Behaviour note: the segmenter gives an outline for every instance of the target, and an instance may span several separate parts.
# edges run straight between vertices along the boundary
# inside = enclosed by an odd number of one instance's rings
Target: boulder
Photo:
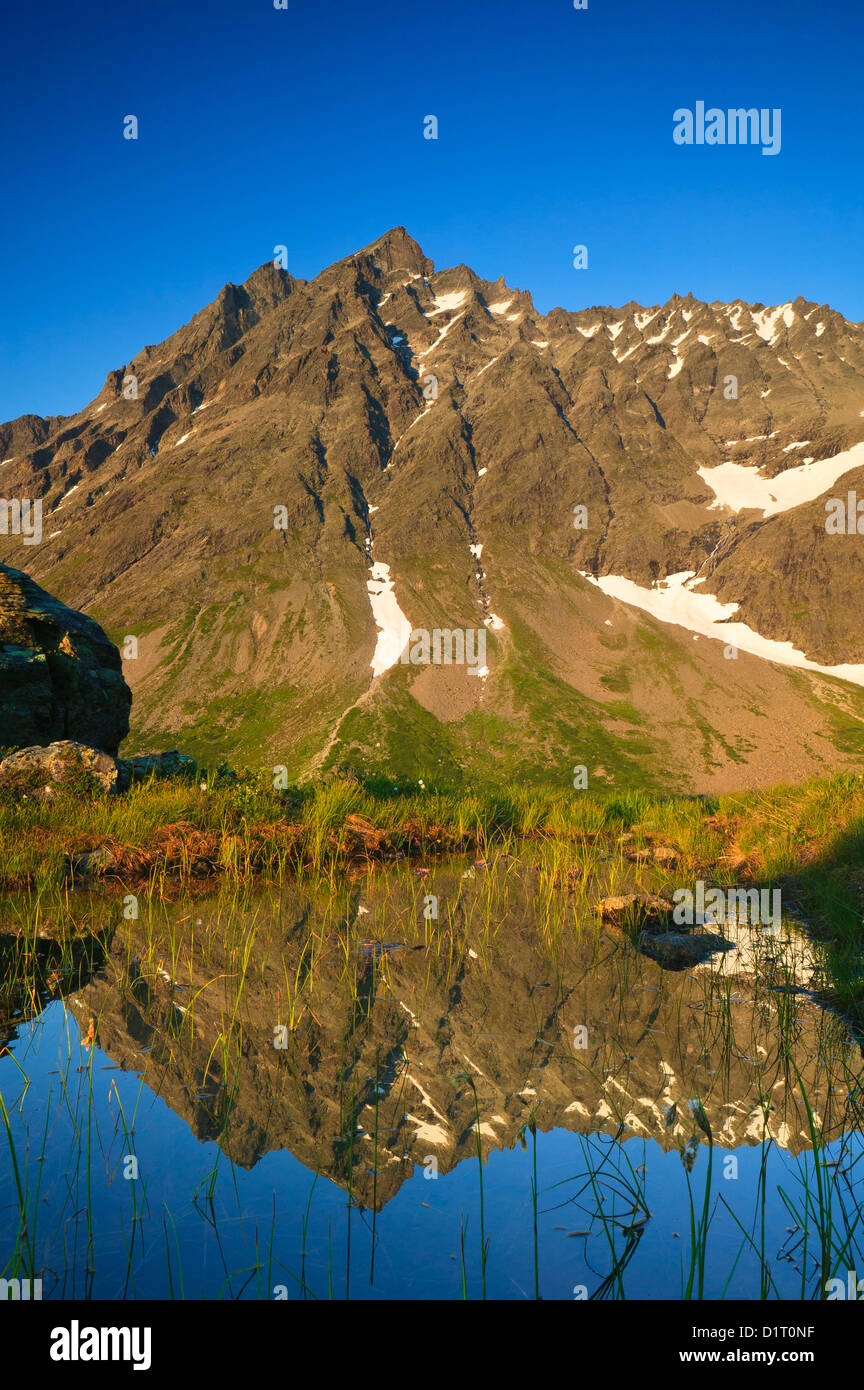
[[[652,846],[652,858],[657,863],[671,865],[677,862],[679,856],[677,851],[670,846],[664,845]]]
[[[734,949],[733,944],[721,936],[711,933],[698,933],[670,932],[660,933],[642,932],[638,940],[639,950],[658,962],[665,969],[682,970],[703,962],[716,952]]]
[[[47,594],[25,574],[0,563],[0,747],[23,748],[68,740],[115,755],[128,730],[132,695],[123,677],[120,653],[96,622]]]
[[[623,856],[632,862],[642,864],[652,861],[656,863],[672,866],[678,859],[678,852],[670,846],[664,845],[651,845],[635,848],[622,848]]]
[[[75,741],[63,740],[49,745],[29,747],[12,754],[0,762],[0,791],[9,792],[23,799],[48,802],[56,797],[58,787],[73,791],[99,790],[109,793],[118,790],[118,770],[116,760],[107,753]]]
[[[54,799],[59,788],[90,790],[100,789],[106,793],[122,792],[137,782],[180,775],[190,777],[197,773],[197,765],[194,759],[175,750],[120,759],[76,741],[64,740],[47,745],[24,748],[0,761],[0,789],[38,801]]]

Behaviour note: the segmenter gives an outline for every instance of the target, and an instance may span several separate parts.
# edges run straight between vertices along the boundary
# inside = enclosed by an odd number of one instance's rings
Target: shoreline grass
[[[828,928],[843,930],[860,921],[857,898],[864,890],[864,779],[850,774],[715,797],[657,796],[640,791],[592,793],[556,789],[470,793],[341,778],[275,792],[269,774],[243,774],[237,781],[203,776],[195,784],[181,778],[149,781],[117,796],[60,792],[50,803],[0,796],[0,892],[85,886],[111,879],[127,883],[169,876],[187,881],[216,875],[233,880],[327,872],[335,863],[440,856],[513,847],[525,840],[550,840],[578,851],[594,842],[616,844],[622,835],[632,835],[632,850],[659,845],[674,849],[677,877],[700,876],[720,884],[783,881]]]
[[[541,881],[546,911],[563,890],[577,895],[603,860],[664,869],[653,877],[660,892],[701,880],[719,886],[773,885],[782,888],[784,913],[797,917],[830,951],[835,1006],[860,1022],[864,1017],[861,902],[864,895],[864,778],[851,774],[714,797],[531,789],[473,793],[371,780],[333,778],[277,792],[268,773],[229,775],[204,773],[193,782],[183,778],[153,779],[118,795],[59,791],[53,800],[40,802],[0,794],[0,892],[10,895],[1,916],[33,918],[32,908],[45,896],[78,897],[77,888],[111,899],[131,889],[165,900],[185,888],[209,891],[215,882],[235,884],[327,878],[334,890],[340,877],[376,863],[432,862],[460,855],[509,857],[531,840],[546,847],[548,864]],[[651,863],[657,847],[675,857],[664,867]]]

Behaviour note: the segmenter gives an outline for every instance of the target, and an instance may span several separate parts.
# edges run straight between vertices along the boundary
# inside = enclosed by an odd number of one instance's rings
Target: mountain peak
[[[421,247],[409,234],[403,225],[392,228],[367,246],[361,249],[352,259],[363,258],[370,260],[383,271],[391,271],[403,268],[424,277],[434,273],[434,264],[424,253]]]

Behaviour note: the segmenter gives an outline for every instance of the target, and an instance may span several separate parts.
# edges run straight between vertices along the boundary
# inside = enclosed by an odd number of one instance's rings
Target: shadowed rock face
[[[21,572],[0,564],[0,746],[23,747],[72,740],[114,755],[128,732],[131,693],[123,677],[119,652],[95,621],[59,602]]]
[[[507,900],[498,902],[492,939],[480,940],[481,890],[441,869],[434,890],[451,905],[452,942],[444,928],[424,929],[421,898],[383,874],[331,903],[325,895],[295,890],[238,904],[201,899],[170,910],[180,934],[183,970],[170,977],[170,946],[150,939],[144,920],[116,930],[105,968],[67,1002],[84,1029],[97,1018],[99,1044],[122,1068],[143,1072],[148,1085],[204,1140],[216,1139],[233,1162],[250,1168],[268,1151],[287,1148],[307,1166],[348,1187],[365,1206],[383,1206],[430,1154],[444,1172],[476,1156],[475,1085],[483,1153],[513,1147],[533,1114],[538,1128],[652,1138],[665,1148],[683,1148],[696,1129],[687,1102],[699,1097],[720,1147],[760,1144],[764,1133],[792,1152],[809,1146],[807,1119],[787,1045],[828,1137],[857,1120],[845,1095],[861,1057],[842,1022],[820,1009],[805,990],[818,966],[805,939],[789,928],[770,938],[746,926],[732,931],[734,949],[688,973],[666,971],[622,941],[572,923],[556,947],[545,947],[510,874]],[[286,982],[303,979],[292,1014]],[[256,935],[238,996],[245,944]],[[283,1047],[273,1046],[279,1024],[287,1028]],[[378,1174],[373,1191],[376,1103]],[[226,1049],[213,1043],[229,1031],[235,1027]],[[345,920],[354,922],[344,949]]]
[[[294,776],[321,762],[417,777],[529,779],[554,767],[569,784],[577,754],[594,782],[633,781],[697,792],[773,783],[860,761],[864,690],[812,671],[795,671],[745,653],[727,660],[722,643],[661,622],[592,586],[583,575],[623,577],[643,587],[670,574],[698,570],[703,592],[740,606],[735,619],[827,666],[864,661],[858,602],[864,578],[860,536],[826,534],[823,496],[774,514],[718,505],[709,471],[727,463],[771,481],[852,448],[864,440],[864,328],[801,298],[768,314],[759,305],[708,303],[675,295],[663,306],[537,311],[528,293],[483,280],[465,265],[438,271],[401,227],[306,282],[265,264],[241,286],[231,286],[171,337],[110,372],[100,394],[74,417],[0,424],[4,493],[44,500],[46,540],[27,555],[32,574],[113,630],[139,634],[139,656],[125,668],[136,697],[132,728],[139,746],[180,746],[193,755],[285,764]],[[372,679],[378,632],[370,598],[371,564],[388,566],[393,598],[414,630],[485,630],[487,675],[482,680],[459,665],[395,665]],[[0,558],[18,563],[21,538],[0,535]],[[858,466],[832,489],[864,488]]]

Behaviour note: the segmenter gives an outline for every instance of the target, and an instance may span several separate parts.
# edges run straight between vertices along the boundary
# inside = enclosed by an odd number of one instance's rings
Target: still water
[[[695,968],[667,970],[600,926],[588,899],[556,891],[536,863],[509,861],[486,866],[440,865],[421,876],[402,866],[329,881],[140,904],[83,895],[63,909],[81,936],[75,950],[55,948],[44,931],[21,940],[21,905],[4,907],[18,934],[4,937],[0,1046],[0,1272],[42,1278],[43,1298],[534,1299],[820,1298],[827,1279],[861,1269],[860,1042],[820,1000],[828,968],[801,927],[787,921],[773,935],[745,924],[723,926],[729,948]]]

